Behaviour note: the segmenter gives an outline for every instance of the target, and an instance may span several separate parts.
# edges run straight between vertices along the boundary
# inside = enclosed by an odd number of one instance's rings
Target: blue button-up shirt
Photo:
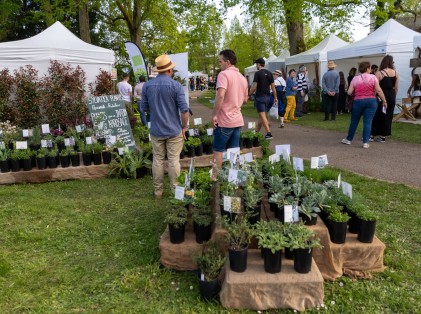
[[[165,74],[159,74],[157,77],[145,83],[142,89],[142,95],[141,106],[142,110],[149,112],[151,121],[150,134],[157,137],[173,137],[179,135],[182,128],[181,123],[180,112],[184,113],[188,111],[188,104],[186,103],[184,91],[182,85]]]

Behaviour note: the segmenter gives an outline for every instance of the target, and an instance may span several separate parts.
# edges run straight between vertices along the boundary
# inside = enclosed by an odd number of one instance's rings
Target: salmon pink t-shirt
[[[226,90],[225,96],[220,109],[217,114],[218,127],[232,128],[244,126],[244,121],[241,112],[241,107],[244,101],[248,96],[248,88],[247,81],[237,68],[231,66],[218,74],[216,89],[222,88]]]
[[[374,75],[365,73],[360,75],[355,76],[351,82],[353,86],[355,91],[355,95],[354,100],[373,98],[376,98],[375,84],[378,78]]]

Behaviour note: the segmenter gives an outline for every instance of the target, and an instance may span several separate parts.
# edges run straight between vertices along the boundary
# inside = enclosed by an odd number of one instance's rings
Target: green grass
[[[204,303],[198,299],[197,277],[191,273],[170,271],[159,266],[159,238],[165,227],[163,221],[165,209],[170,208],[167,199],[159,201],[153,200],[151,177],[139,180],[125,180],[109,179],[0,186],[0,313],[226,313],[255,313],[255,311],[227,311],[217,303]],[[342,172],[343,179],[352,184],[355,191],[365,196],[369,205],[381,213],[381,220],[378,224],[377,235],[386,244],[385,263],[387,267],[384,273],[375,274],[373,279],[353,281],[345,277],[325,284],[325,306],[323,312],[334,313],[421,313],[421,242],[419,206],[421,202],[421,192],[403,185],[386,183]],[[335,178],[339,172],[333,168],[320,171],[307,171],[312,178],[324,179]],[[288,311],[274,310],[269,313],[283,313]],[[310,309],[309,313],[321,312]]]
[[[337,115],[335,122],[327,121],[329,122],[322,121],[324,118],[324,113],[320,112],[313,112],[294,122],[294,124],[321,129],[337,131],[347,134],[350,121],[350,114],[345,114]],[[393,122],[392,127],[392,135],[391,139],[398,141],[421,144],[421,124],[416,125],[407,123]],[[242,112],[244,116],[257,119],[258,117],[251,101],[242,106]],[[215,97],[215,91],[208,91],[198,99],[200,103],[210,108],[213,108],[213,104],[208,101]],[[361,119],[358,129],[359,134],[361,134],[362,126],[362,121]]]

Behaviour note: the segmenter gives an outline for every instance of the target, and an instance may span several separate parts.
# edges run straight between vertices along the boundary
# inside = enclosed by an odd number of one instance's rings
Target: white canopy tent
[[[248,82],[250,86],[253,82],[254,77],[254,73],[257,72],[257,68],[255,64],[245,68],[244,70],[244,74]],[[277,58],[276,56],[272,54],[267,58],[263,58],[265,61],[265,65],[274,60]]]
[[[11,71],[27,65],[32,65],[38,72],[38,76],[41,77],[46,74],[50,65],[50,60],[56,60],[64,63],[68,63],[74,67],[79,66],[85,71],[86,77],[86,83],[94,82],[101,69],[111,73],[111,69],[114,63],[114,51],[86,43],[80,39],[58,21],[39,34],[27,39],[16,41],[0,43],[0,69],[7,68]]]
[[[270,71],[272,72],[276,70],[286,71],[285,70],[285,59],[290,56],[290,54],[289,50],[286,50],[286,49],[282,51],[280,55],[271,61],[268,61],[267,64],[266,68]]]
[[[207,74],[197,71],[194,72],[189,74],[189,77],[204,77],[208,78],[208,74]]]
[[[358,63],[362,61],[368,61],[374,64],[380,65],[382,59],[385,55],[389,54],[393,56],[396,70],[399,75],[399,88],[397,98],[397,103],[400,103],[402,98],[406,97],[406,93],[411,81],[411,70],[409,66],[409,60],[413,57],[414,51],[414,36],[420,34],[404,26],[392,19],[391,19],[366,37],[345,47],[329,51],[328,56],[328,60],[335,60],[338,71],[343,71],[346,77],[349,71],[353,67],[358,68]]]
[[[312,81],[316,78],[320,84],[324,73],[327,71],[327,63],[328,59],[327,55],[328,51],[336,48],[343,47],[349,44],[333,34],[330,34],[318,44],[312,48],[306,51],[296,55],[289,57],[285,58],[285,63],[288,71],[294,68],[298,72],[300,65],[304,65],[307,67],[309,80]]]

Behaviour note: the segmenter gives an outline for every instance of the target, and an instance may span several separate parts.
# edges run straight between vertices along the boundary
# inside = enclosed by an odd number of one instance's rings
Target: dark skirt
[[[393,117],[396,101],[396,94],[394,89],[384,89],[383,92],[385,96],[387,102],[386,115],[382,111],[382,102],[379,102],[378,105],[377,110],[373,119],[371,135],[374,136],[391,136],[391,129]]]

